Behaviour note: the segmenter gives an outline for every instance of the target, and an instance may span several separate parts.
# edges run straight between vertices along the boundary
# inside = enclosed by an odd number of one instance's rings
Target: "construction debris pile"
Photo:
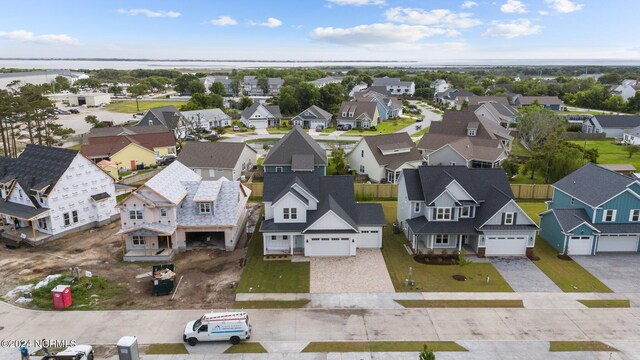
[[[153,279],[156,280],[169,280],[175,278],[176,274],[175,272],[167,268],[163,269],[161,269],[154,272],[153,275]]]

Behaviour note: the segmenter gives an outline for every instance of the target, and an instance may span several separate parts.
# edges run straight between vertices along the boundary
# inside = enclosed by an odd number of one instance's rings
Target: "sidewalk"
[[[427,292],[423,293],[417,292],[399,293],[325,293],[321,294],[309,293],[236,293],[236,301],[252,301],[267,300],[276,301],[311,300],[305,308],[318,308],[322,309],[341,308],[386,309],[399,309],[404,308],[394,300],[522,300],[525,309],[586,309],[587,307],[577,301],[582,300],[629,299],[631,307],[640,307],[640,294],[634,293],[575,293],[523,292],[519,293],[513,292],[494,293],[490,292],[482,293],[469,293],[459,292],[449,293]]]

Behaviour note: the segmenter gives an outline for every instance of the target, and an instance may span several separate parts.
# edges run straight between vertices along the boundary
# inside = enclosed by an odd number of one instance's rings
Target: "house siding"
[[[408,231],[409,231],[408,226],[406,226],[406,220],[411,218],[411,203],[408,199],[408,194],[406,188],[405,180],[403,175],[401,175],[399,181],[398,187],[397,204],[397,211],[396,218],[400,226],[404,233],[406,238],[410,239]]]
[[[529,225],[533,224],[529,220],[525,212],[515,203],[511,202],[506,205],[501,211],[497,213],[491,218],[486,222],[486,225],[502,225],[502,214],[509,212],[513,212],[517,214],[516,219],[516,225]]]
[[[110,157],[111,161],[116,163],[120,169],[124,169],[131,170],[131,163],[134,162],[136,166],[141,165],[147,167],[156,163],[156,156],[153,151],[138,145],[134,144],[129,144],[123,149]]]
[[[277,172],[275,168],[282,168],[282,172],[286,173],[290,173],[293,172],[290,165],[281,166],[271,165],[269,166],[264,166],[264,172],[267,173],[273,173]],[[314,174],[320,176],[324,176],[326,173],[326,168],[324,165],[320,165],[315,167]]]
[[[565,235],[564,235],[560,226],[555,216],[551,213],[548,213],[541,216],[540,225],[541,226],[540,235],[546,242],[559,252],[563,252],[564,250]]]
[[[613,223],[630,223],[629,218],[631,209],[640,209],[640,200],[628,192],[624,192],[605,203],[594,212],[596,213],[594,224],[603,223],[602,216],[605,210],[609,209],[613,209],[617,210],[615,222]]]
[[[348,162],[351,169],[354,170],[360,174],[367,174],[371,181],[378,182],[385,178],[385,167],[378,164],[373,153],[371,151],[364,139],[361,139],[354,149],[347,155]],[[360,172],[360,166],[364,164],[364,172]],[[364,151],[364,157],[362,157],[362,151]]]
[[[233,171],[232,169],[211,168],[197,167],[191,167],[192,170],[202,177],[203,180],[217,180],[223,177],[229,180],[238,180],[239,175],[234,178]],[[211,176],[210,170],[213,170],[213,176]]]
[[[467,166],[467,160],[450,147],[447,146],[435,151],[428,154],[428,165],[450,165],[454,163],[457,165],[462,165]]]
[[[549,204],[549,209],[584,209],[591,218],[593,214],[593,208],[579,200],[574,198],[574,203],[572,206],[571,201],[572,197],[554,188],[552,200]]]

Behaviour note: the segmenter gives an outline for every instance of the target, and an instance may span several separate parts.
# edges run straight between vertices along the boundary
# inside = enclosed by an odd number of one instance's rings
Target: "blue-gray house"
[[[314,173],[320,176],[326,175],[326,170],[328,163],[327,152],[303,130],[301,126],[295,125],[293,129],[276,143],[269,151],[263,163],[264,171],[266,173],[282,172],[287,173],[295,172]]]
[[[558,251],[570,255],[594,255],[600,252],[638,252],[640,235],[640,183],[635,179],[604,168],[590,163],[553,184],[553,199],[547,202],[548,210],[540,214],[541,220],[540,236]]]

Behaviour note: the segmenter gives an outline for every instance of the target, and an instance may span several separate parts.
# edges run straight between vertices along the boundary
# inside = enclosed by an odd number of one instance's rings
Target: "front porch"
[[[477,240],[477,235],[465,234],[423,234],[421,235],[416,235],[416,239],[414,242],[414,250],[417,254],[430,252],[437,253],[457,251],[460,251],[464,248],[466,252],[473,248],[472,243]]]
[[[53,237],[53,235],[44,233],[34,229],[32,226],[22,227],[16,229],[14,225],[3,225],[1,236],[6,244],[10,246],[19,246],[22,242],[34,247],[42,244]]]
[[[175,252],[169,248],[162,248],[160,249],[134,249],[126,250],[123,257],[123,261],[129,262],[146,261],[157,261],[161,262],[166,261],[171,261]]]
[[[298,234],[263,234],[263,241],[264,245],[263,252],[264,255],[280,255],[284,254],[289,255],[305,255],[305,244],[304,235]]]

